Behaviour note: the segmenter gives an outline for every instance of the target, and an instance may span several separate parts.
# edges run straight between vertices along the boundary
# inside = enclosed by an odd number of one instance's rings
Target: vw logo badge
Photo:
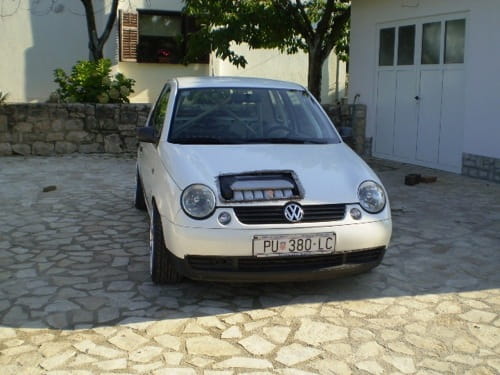
[[[284,211],[284,215],[285,217],[288,221],[293,223],[301,221],[303,217],[304,213],[303,209],[302,208],[299,204],[295,203],[290,203],[285,206]]]

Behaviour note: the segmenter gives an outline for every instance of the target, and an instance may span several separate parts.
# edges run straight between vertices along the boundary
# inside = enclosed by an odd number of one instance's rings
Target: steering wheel
[[[290,134],[291,132],[290,128],[287,127],[282,125],[274,125],[276,126],[272,126],[266,130],[266,136],[271,136],[273,132],[274,133],[279,132],[284,132],[283,136],[286,136]]]

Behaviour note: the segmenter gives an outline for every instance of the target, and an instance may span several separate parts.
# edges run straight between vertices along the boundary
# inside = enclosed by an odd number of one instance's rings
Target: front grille
[[[189,256],[185,258],[192,269],[200,271],[225,272],[261,272],[284,271],[304,271],[344,265],[364,264],[379,261],[384,253],[384,247],[374,249],[326,255],[306,256],[288,256],[267,258],[247,257],[196,256]]]
[[[283,210],[285,206],[243,206],[241,207],[234,207],[235,214],[240,222],[246,224],[291,224],[284,216]],[[301,223],[336,221],[341,220],[345,217],[346,204],[331,204],[329,205],[308,205],[302,206],[304,213],[303,219],[299,222]]]

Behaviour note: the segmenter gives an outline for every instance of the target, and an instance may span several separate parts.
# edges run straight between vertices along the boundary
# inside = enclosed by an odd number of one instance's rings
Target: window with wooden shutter
[[[137,48],[139,35],[138,14],[136,13],[129,13],[121,11],[120,14],[120,61],[128,61],[133,62],[137,61]]]
[[[120,61],[128,62],[180,64],[195,63],[208,63],[209,55],[209,48],[199,48],[187,58],[187,49],[190,35],[200,29],[195,19],[179,12],[145,9],[138,9],[137,13],[132,13],[120,11],[120,23],[119,50]]]

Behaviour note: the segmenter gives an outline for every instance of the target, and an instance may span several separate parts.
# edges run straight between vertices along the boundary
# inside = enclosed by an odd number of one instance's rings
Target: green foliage
[[[0,93],[0,105],[5,103],[8,96],[8,93],[3,93],[1,90]]]
[[[78,61],[73,67],[70,75],[66,74],[61,68],[54,70],[55,81],[59,86],[57,93],[61,101],[68,102],[97,103],[129,103],[128,96],[134,92],[132,88],[136,80],[126,78],[122,73],[117,73],[113,78],[111,75],[111,61],[108,59],[101,59],[97,61]]]
[[[244,67],[247,62],[244,56],[237,55],[230,47],[232,42],[237,44],[246,43],[252,48],[277,48],[282,52],[292,54],[301,50],[309,54],[313,48],[321,50],[323,61],[333,48],[340,54],[342,59],[347,59],[349,26],[350,0],[221,0],[217,1],[207,0],[186,0],[185,12],[196,17],[202,26],[201,30],[192,36],[189,48],[189,54],[200,53],[200,50],[209,46],[216,56],[230,61],[234,65]]]

